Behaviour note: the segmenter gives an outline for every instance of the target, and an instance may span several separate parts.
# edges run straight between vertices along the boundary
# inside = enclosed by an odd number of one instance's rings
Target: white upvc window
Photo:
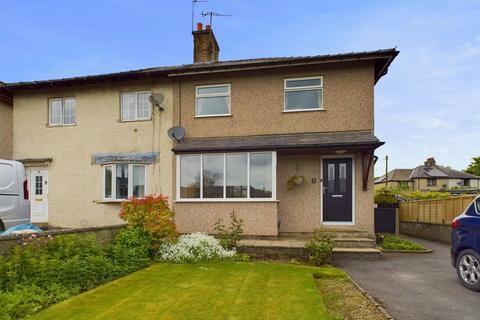
[[[144,92],[125,92],[121,93],[121,121],[151,120],[151,111],[150,96],[150,92],[146,91]]]
[[[252,152],[250,153],[219,153],[197,154],[177,155],[177,201],[276,201],[276,152]]]
[[[286,79],[284,81],[284,112],[291,112],[304,111],[319,110],[323,110],[323,77],[317,77],[300,78]]]
[[[50,126],[67,126],[76,124],[75,120],[76,108],[76,102],[75,98],[55,98],[49,100],[49,122],[48,122]]]
[[[141,198],[145,197],[147,188],[147,166],[142,164],[125,164],[108,164],[103,166],[103,198],[106,200],[124,200],[132,197],[137,198]]]
[[[227,116],[231,115],[230,84],[221,84],[215,85],[196,86],[195,115],[198,117]]]

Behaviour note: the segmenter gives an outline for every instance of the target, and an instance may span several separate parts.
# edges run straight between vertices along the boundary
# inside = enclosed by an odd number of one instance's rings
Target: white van
[[[30,223],[30,207],[27,175],[24,167],[22,163],[17,161],[1,160],[0,158],[0,232],[13,226],[26,223]]]

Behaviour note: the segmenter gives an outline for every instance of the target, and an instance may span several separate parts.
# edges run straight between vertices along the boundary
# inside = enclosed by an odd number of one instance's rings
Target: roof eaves
[[[372,51],[355,52],[330,55],[304,56],[297,57],[267,58],[224,61],[213,63],[202,63],[150,68],[141,69],[112,73],[75,77],[25,82],[6,83],[3,88],[11,91],[17,89],[32,89],[44,87],[52,87],[56,85],[63,85],[79,83],[83,84],[91,82],[106,81],[112,80],[120,78],[137,79],[161,75],[172,76],[182,76],[192,74],[196,74],[233,71],[254,69],[292,66],[324,63],[379,59],[388,59],[385,63],[379,74],[376,74],[375,82],[386,73],[388,67],[399,52],[395,48]]]

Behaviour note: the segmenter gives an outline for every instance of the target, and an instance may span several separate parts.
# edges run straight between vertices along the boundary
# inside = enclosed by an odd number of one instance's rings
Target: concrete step
[[[333,262],[335,263],[342,259],[353,260],[381,259],[383,255],[381,251],[375,248],[333,248]]]
[[[334,229],[327,229],[319,231],[331,234],[336,238],[365,238],[374,239],[374,236],[369,235],[368,232],[360,230],[350,230],[346,229],[336,228]],[[287,233],[283,232],[278,234],[278,239],[287,238],[305,239],[308,240],[312,238],[314,234],[312,233]]]
[[[376,244],[375,240],[368,238],[334,238],[334,246],[337,248],[375,248]]]

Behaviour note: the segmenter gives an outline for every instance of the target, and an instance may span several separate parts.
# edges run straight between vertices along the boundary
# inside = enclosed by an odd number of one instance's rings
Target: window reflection
[[[329,163],[328,166],[328,176],[327,185],[328,189],[327,192],[330,193],[334,193],[335,191],[335,164],[331,163]]]
[[[224,158],[223,154],[219,155],[204,155],[203,163],[203,198],[223,198],[223,176]]]
[[[339,166],[339,188],[341,193],[345,193],[347,188],[346,185],[346,163],[340,163]]]
[[[120,164],[116,165],[116,198],[119,199],[127,199],[128,197],[128,165],[126,164]]]
[[[272,153],[259,154],[250,154],[250,198],[272,198]]]
[[[200,198],[200,161],[201,157],[198,155],[193,155],[191,156],[182,156],[180,162],[181,181],[180,182],[180,198]]]
[[[226,154],[226,198],[247,198],[247,154]]]

